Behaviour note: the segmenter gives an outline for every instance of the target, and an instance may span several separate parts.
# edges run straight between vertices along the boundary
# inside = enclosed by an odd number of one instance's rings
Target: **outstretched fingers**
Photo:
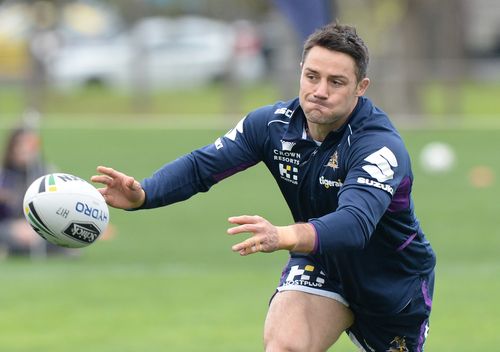
[[[91,181],[94,182],[103,184],[109,187],[113,186],[114,181],[117,181],[117,183],[123,185],[122,187],[131,189],[136,191],[141,189],[141,186],[139,182],[135,180],[135,178],[127,175],[112,168],[103,166],[98,166],[97,170],[100,174],[91,177]]]
[[[102,166],[98,166],[96,171],[100,174],[99,175],[95,175],[91,177],[91,181],[94,182],[103,184],[107,186],[109,186],[112,184],[113,180],[120,176],[121,173],[120,173],[113,169],[108,167]]]
[[[122,176],[123,174],[117,171],[112,168],[104,166],[98,166],[97,168],[97,172],[108,176],[112,178],[114,178],[119,177],[120,173]]]
[[[240,255],[244,256],[255,253],[264,251],[264,248],[262,243],[254,238],[251,238],[233,246],[232,249],[234,252],[238,252]]]
[[[100,174],[91,177],[91,181],[102,184],[106,187],[98,189],[98,190],[104,197],[108,205],[118,208],[127,209],[140,207],[144,202],[145,198],[145,194],[140,183],[133,177],[127,175],[112,168],[98,165],[97,170]]]
[[[228,234],[233,235],[243,233],[252,233],[254,236],[264,231],[264,227],[269,223],[265,219],[259,216],[253,216],[244,215],[238,216],[228,218],[229,223],[240,225],[228,229],[227,232]]]
[[[261,216],[253,215],[255,216],[243,215],[241,216],[237,216],[229,217],[228,220],[230,223],[237,224],[255,224],[264,220]]]
[[[232,246],[232,250],[243,256],[259,252],[271,252],[277,250],[278,236],[275,226],[265,219],[259,216],[252,216],[244,215],[242,216],[231,217],[227,220],[231,223],[239,225],[226,230],[229,235],[234,235],[242,233],[250,233],[252,236],[241,242]]]
[[[95,175],[91,177],[91,181],[96,183],[100,183],[106,185],[110,185],[113,180],[109,176],[103,175]]]

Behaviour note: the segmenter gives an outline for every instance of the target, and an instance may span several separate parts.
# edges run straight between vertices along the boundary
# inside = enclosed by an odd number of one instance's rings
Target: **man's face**
[[[323,130],[327,129],[331,131],[340,128],[344,123],[356,105],[358,97],[364,94],[369,83],[367,77],[357,83],[355,60],[348,55],[340,52],[332,51],[322,47],[316,46],[309,51],[302,64],[299,97],[301,106],[304,112],[310,128],[315,124]]]

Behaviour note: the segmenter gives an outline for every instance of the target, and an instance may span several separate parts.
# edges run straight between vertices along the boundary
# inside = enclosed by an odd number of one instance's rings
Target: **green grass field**
[[[227,216],[243,214],[260,214],[276,224],[290,223],[291,218],[273,180],[261,164],[216,185],[209,193],[196,195],[188,201],[165,208],[138,212],[111,211],[111,220],[118,232],[114,240],[97,242],[84,250],[80,259],[51,258],[47,260],[9,259],[0,263],[0,305],[0,351],[18,352],[39,351],[63,352],[207,351],[262,351],[261,335],[268,299],[274,290],[287,257],[286,253],[263,254],[242,258],[229,249],[237,239],[226,236]],[[431,328],[426,350],[462,352],[494,350],[500,343],[500,306],[497,301],[500,296],[500,229],[499,225],[500,165],[499,160],[500,129],[485,128],[476,130],[402,130],[414,162],[415,183],[414,191],[417,213],[438,257],[436,288]],[[87,120],[44,124],[43,133],[46,155],[62,171],[89,179],[98,164],[109,165],[140,178],[147,176],[164,163],[194,148],[213,142],[225,130],[207,129],[171,128],[174,124],[151,122],[140,128],[126,128],[142,124],[134,121],[101,124]],[[418,152],[426,143],[437,140],[451,144],[458,155],[457,164],[451,172],[438,175],[426,174],[418,164]],[[471,169],[481,165],[489,167],[497,177],[493,185],[483,188],[472,187],[469,178]],[[356,351],[345,336],[334,351]]]

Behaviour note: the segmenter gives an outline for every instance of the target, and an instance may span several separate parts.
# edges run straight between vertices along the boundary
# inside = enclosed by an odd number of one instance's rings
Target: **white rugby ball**
[[[34,181],[26,191],[23,203],[25,217],[30,225],[41,237],[54,244],[64,247],[78,248],[88,246],[98,239],[105,230],[109,222],[109,209],[103,197],[95,187],[86,181],[76,176],[63,173],[52,173],[41,177]]]

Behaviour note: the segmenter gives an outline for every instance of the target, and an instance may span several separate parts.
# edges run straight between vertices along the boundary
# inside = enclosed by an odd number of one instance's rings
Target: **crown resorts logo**
[[[285,180],[294,184],[298,184],[298,168],[287,164],[279,163],[279,170],[281,178]]]

